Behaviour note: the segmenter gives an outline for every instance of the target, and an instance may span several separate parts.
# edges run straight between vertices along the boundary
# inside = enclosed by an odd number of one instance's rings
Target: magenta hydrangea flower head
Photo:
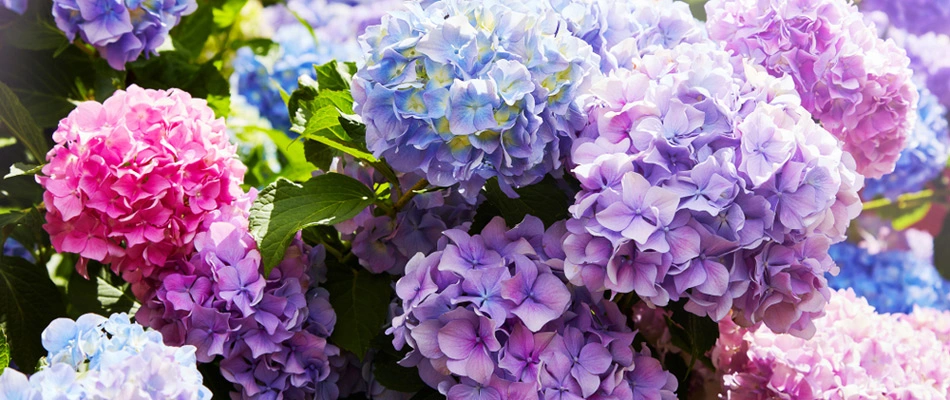
[[[708,33],[712,38],[726,43],[726,49],[741,56],[750,58],[776,76],[790,75],[802,99],[802,105],[843,143],[844,149],[854,156],[860,173],[875,179],[892,171],[914,123],[917,94],[905,52],[891,41],[879,39],[873,25],[866,22],[853,4],[838,0],[807,1],[795,0],[713,0],[706,4]]]
[[[421,174],[437,187],[459,184],[459,192],[472,202],[487,179],[497,176],[500,186],[513,196],[512,188],[539,182],[544,175],[559,168],[581,119],[577,99],[591,76],[599,73],[597,66],[599,59],[588,44],[559,27],[565,23],[551,8],[539,7],[542,12],[520,12],[507,3],[499,1],[444,0],[423,7],[417,3],[408,2],[403,10],[385,15],[381,24],[369,27],[361,38],[365,64],[355,76],[353,88],[354,108],[366,124],[366,145],[376,156],[384,158],[399,172]]]
[[[162,269],[168,259],[191,253],[195,236],[204,219],[212,212],[234,201],[242,192],[240,187],[246,167],[235,158],[235,146],[229,142],[223,119],[216,119],[206,102],[179,90],[151,90],[133,86],[126,91],[118,91],[103,103],[83,102],[61,122],[52,137],[56,144],[47,155],[47,162],[37,180],[45,190],[44,196],[47,212],[45,227],[56,250],[78,254],[82,257],[77,267],[84,274],[85,262],[89,259],[111,264],[112,269],[134,284]]]
[[[573,173],[581,183],[563,244],[565,277],[577,285],[585,285],[590,291],[636,292],[640,298],[658,307],[685,298],[687,310],[719,321],[733,308],[742,324],[765,323],[774,330],[808,336],[813,329],[810,320],[818,315],[830,292],[823,274],[836,268],[826,252],[830,243],[843,240],[846,226],[861,211],[857,191],[863,183],[849,154],[841,151],[832,135],[817,125],[800,105],[790,78],[777,79],[760,68],[733,58],[711,42],[680,45],[632,59],[634,68],[619,68],[593,84],[589,99],[590,123],[575,142],[572,153]],[[635,50],[617,47],[613,50],[636,55]]]
[[[78,36],[87,43],[95,47],[112,68],[124,71],[126,63],[134,61],[141,55],[158,55],[157,48],[165,42],[171,29],[178,24],[182,16],[192,14],[197,8],[196,0],[54,0],[52,12],[58,28],[72,41]]]
[[[562,221],[546,230],[539,219],[529,216],[520,224],[509,230],[500,217],[494,219],[476,236],[460,230],[446,230],[447,243],[442,243],[439,250],[428,255],[419,253],[408,262],[405,276],[396,283],[398,308],[389,331],[398,350],[407,345],[411,348],[401,364],[417,367],[424,381],[451,399],[472,398],[480,394],[505,398],[638,398],[673,399],[677,382],[648,351],[634,352],[632,344],[636,334],[627,325],[616,304],[567,283],[560,272],[563,256],[560,243],[567,232]]]
[[[163,333],[165,343],[172,345],[195,345],[198,362],[210,362],[219,359],[222,375],[236,386],[237,396],[245,398],[267,398],[282,393],[292,398],[313,397],[315,393],[334,393],[337,376],[331,365],[331,358],[339,355],[340,349],[326,342],[336,323],[336,316],[329,302],[329,293],[317,285],[325,279],[323,247],[311,248],[297,239],[288,247],[283,261],[266,277],[262,274],[261,258],[255,241],[248,231],[248,211],[254,197],[253,192],[232,205],[224,206],[203,222],[195,240],[196,252],[188,258],[176,258],[151,283],[152,291],[144,298],[135,318]]]
[[[872,398],[947,398],[950,394],[950,348],[928,329],[915,326],[899,314],[878,314],[866,301],[849,290],[833,291],[824,317],[815,321],[818,326],[816,335],[808,340],[784,334],[777,334],[765,329],[750,329],[739,327],[727,318],[720,322],[720,336],[712,352],[712,358],[721,380],[724,398],[758,399],[786,398],[791,399]]]

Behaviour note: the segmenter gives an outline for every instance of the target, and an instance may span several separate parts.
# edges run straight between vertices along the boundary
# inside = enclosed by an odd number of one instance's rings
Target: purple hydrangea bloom
[[[626,319],[614,303],[566,282],[562,274],[563,254],[559,247],[566,233],[563,222],[556,223],[546,231],[540,219],[529,216],[515,228],[508,229],[500,217],[494,219],[476,236],[456,229],[444,232],[448,239],[433,254],[415,254],[406,267],[406,275],[397,282],[397,312],[387,333],[394,335],[393,342],[397,349],[409,344],[410,350],[400,364],[419,368],[420,378],[450,399],[475,398],[639,398],[674,399],[677,382],[648,352],[635,354],[632,344],[636,334],[626,324]]]
[[[195,238],[195,253],[190,258],[171,261],[171,265],[155,282],[137,314],[137,319],[162,332],[166,343],[173,345],[187,344],[195,346],[197,361],[210,362],[220,358],[221,373],[239,389],[238,395],[250,398],[264,398],[282,393],[293,398],[312,396],[318,393],[334,398],[336,376],[330,359],[340,354],[339,348],[326,342],[335,324],[336,316],[329,302],[329,293],[317,285],[326,278],[322,274],[325,252],[319,247],[312,249],[297,238],[287,250],[283,261],[265,278],[261,272],[261,258],[255,241],[248,231],[248,210],[254,197],[253,193],[235,204],[216,211],[205,221]]]
[[[885,13],[896,27],[905,30],[914,35],[921,35],[932,32],[939,34],[950,34],[950,27],[945,23],[950,16],[950,2],[943,0],[864,0],[860,2],[860,7],[863,12],[878,11]]]
[[[559,168],[581,119],[581,111],[576,100],[591,76],[597,74],[599,58],[585,42],[558,30],[564,22],[550,7],[513,4],[498,1],[480,2],[445,0],[423,7],[416,3],[407,3],[404,10],[388,14],[379,25],[369,27],[360,39],[364,49],[363,66],[356,75],[353,88],[354,108],[367,124],[366,145],[376,156],[385,158],[397,171],[422,175],[437,187],[460,184],[459,191],[472,201],[488,178],[497,177],[501,187],[514,197],[512,188],[539,182],[545,174]]]
[[[198,372],[194,346],[175,347],[163,345],[161,334],[131,322],[127,314],[114,314],[109,318],[87,313],[76,320],[61,318],[52,321],[42,334],[42,344],[49,352],[46,360],[48,364],[28,378],[21,373],[8,367],[0,376],[0,397],[7,399],[85,398],[94,399],[120,398],[164,399],[168,398],[211,399],[212,393],[202,383],[202,375]]]
[[[74,41],[77,35],[84,41],[96,47],[102,57],[106,59],[111,67],[118,70],[125,70],[125,64],[138,59],[140,55],[157,55],[157,48],[162,45],[167,38],[170,30],[179,23],[181,16],[192,14],[197,8],[196,0],[176,0],[154,1],[130,0],[54,0],[52,12],[58,28],[64,32],[70,41]]]
[[[343,239],[352,241],[352,253],[358,257],[360,264],[373,273],[384,273],[401,274],[410,258],[418,253],[430,253],[436,250],[443,238],[442,233],[449,229],[468,230],[481,197],[472,205],[454,189],[447,189],[418,194],[392,218],[386,215],[378,216],[374,213],[378,211],[375,206],[371,206],[352,219],[336,225]],[[371,189],[386,182],[386,178],[369,166],[348,156],[334,160],[331,171],[348,175],[359,180]],[[423,177],[411,174],[399,174],[400,186],[407,191]]]
[[[913,127],[917,94],[906,53],[893,42],[879,39],[873,25],[866,22],[853,4],[838,0],[804,1],[713,0],[706,4],[708,18],[707,27],[711,37],[725,42],[727,51],[752,59],[776,76],[788,75],[792,78],[804,106],[829,131],[842,141],[845,150],[853,154],[860,173],[875,179],[892,171]]]
[[[847,225],[861,211],[857,191],[863,183],[850,156],[839,148],[835,138],[815,123],[800,105],[791,80],[772,77],[761,68],[731,57],[712,42],[679,45],[636,58],[636,69],[620,68],[593,83],[588,106],[590,122],[573,147],[573,172],[582,186],[571,209],[573,218],[566,223],[564,274],[569,281],[593,291],[634,292],[643,300],[658,307],[685,298],[688,311],[720,321],[732,309],[736,318],[745,324],[765,323],[773,330],[807,336],[814,329],[810,319],[820,316],[829,291],[823,274],[836,268],[825,251],[832,242],[843,240]]]
[[[945,167],[950,156],[950,132],[946,117],[947,111],[929,91],[921,89],[917,112],[918,118],[907,146],[902,152],[893,172],[878,179],[869,179],[861,196],[870,200],[879,194],[890,199],[895,199],[902,194],[920,191],[932,180],[940,175]]]

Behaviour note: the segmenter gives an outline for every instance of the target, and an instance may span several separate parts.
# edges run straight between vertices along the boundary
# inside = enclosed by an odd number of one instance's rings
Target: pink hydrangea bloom
[[[242,193],[240,187],[246,168],[235,156],[235,146],[229,143],[223,119],[217,119],[204,100],[192,98],[188,93],[178,90],[150,90],[132,86],[126,91],[118,91],[103,103],[91,101],[82,103],[61,122],[53,136],[56,145],[47,155],[47,162],[37,180],[45,189],[44,200],[48,211],[46,229],[56,250],[80,254],[81,260],[77,267],[84,274],[86,261],[90,259],[113,264],[111,268],[133,284],[151,275],[171,257],[191,253],[195,234],[207,214],[230,203]]]
[[[843,142],[844,148],[854,156],[860,173],[875,179],[892,171],[912,129],[918,95],[912,82],[908,56],[892,41],[879,39],[873,26],[865,21],[854,5],[840,0],[712,0],[706,4],[708,32],[713,39],[726,41],[727,49],[742,56],[751,58],[777,76],[791,75],[805,107],[831,132]]]
[[[722,376],[723,391],[722,398],[741,399],[830,399],[834,398],[875,399],[947,398],[950,394],[950,348],[928,329],[921,329],[897,314],[877,314],[864,298],[858,297],[850,289],[833,292],[823,318],[815,320],[817,332],[813,338],[807,340],[761,328],[751,330],[739,327],[729,319],[720,320],[720,337],[712,353],[713,362]]]

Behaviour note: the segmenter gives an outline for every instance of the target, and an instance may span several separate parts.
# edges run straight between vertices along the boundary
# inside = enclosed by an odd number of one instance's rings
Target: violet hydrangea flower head
[[[469,398],[479,393],[505,398],[550,398],[560,396],[575,398],[675,398],[676,380],[648,353],[634,353],[632,346],[635,335],[614,303],[592,295],[586,289],[568,285],[559,271],[563,262],[559,243],[566,232],[561,222],[545,231],[540,219],[529,216],[515,228],[508,229],[500,217],[494,219],[476,236],[460,230],[447,230],[444,235],[450,240],[433,253],[415,255],[406,267],[406,275],[397,282],[398,310],[388,331],[397,350],[407,345],[411,349],[401,364],[418,367],[421,379],[451,399]]]
[[[835,267],[825,250],[833,242],[843,240],[846,226],[861,211],[857,192],[863,179],[854,173],[853,159],[840,150],[834,137],[811,120],[811,115],[800,106],[790,79],[773,78],[760,68],[733,58],[711,42],[658,50],[636,60],[634,69],[620,68],[594,83],[589,98],[590,123],[575,143],[572,153],[573,172],[582,185],[566,225],[564,275],[574,284],[587,286],[590,291],[636,292],[640,298],[656,306],[687,298],[686,310],[719,321],[733,308],[743,325],[764,322],[774,330],[808,336],[813,329],[810,320],[818,315],[829,294],[824,274]]]
[[[893,25],[915,35],[922,35],[927,33],[950,34],[950,26],[947,26],[946,21],[950,16],[950,2],[943,0],[864,0],[859,3],[862,12],[880,11],[886,14]]]
[[[353,87],[354,109],[367,124],[366,145],[376,156],[385,158],[398,172],[423,174],[436,187],[460,184],[460,192],[472,201],[488,178],[497,177],[502,188],[512,195],[511,187],[520,187],[540,181],[544,175],[559,168],[580,121],[581,111],[576,100],[591,76],[599,73],[597,66],[599,59],[588,44],[558,28],[563,22],[551,8],[538,7],[544,12],[520,12],[501,1],[446,0],[436,2],[424,8],[417,3],[407,3],[402,11],[393,12],[384,17],[381,24],[369,27],[361,38],[365,64],[356,74]]]
[[[910,66],[913,71],[915,82],[920,86],[925,88],[938,98],[940,103],[945,107],[950,107],[950,79],[946,79],[950,74],[950,38],[947,34],[930,32],[915,35],[893,25],[887,15],[881,12],[865,12],[865,18],[875,24],[879,34],[883,38],[893,40],[898,46],[906,51],[910,61]]]
[[[918,118],[907,146],[902,152],[893,172],[878,179],[868,179],[862,195],[867,200],[879,195],[893,200],[902,194],[920,191],[932,180],[940,175],[950,157],[950,129],[946,120],[947,111],[929,91],[921,89],[917,112]]]
[[[78,36],[84,41],[95,47],[112,68],[124,71],[126,63],[136,60],[143,54],[147,56],[158,54],[157,50],[167,39],[169,31],[179,23],[181,17],[193,13],[197,8],[197,3],[192,0],[54,0],[52,12],[57,26],[71,42]]]
[[[87,313],[76,320],[61,318],[52,321],[42,334],[43,345],[49,352],[46,365],[29,378],[17,371],[8,368],[0,376],[0,396],[6,399],[75,398],[103,399],[114,398],[165,399],[171,398],[211,399],[211,391],[202,384],[202,376],[197,369],[194,346],[164,346],[161,334],[131,322],[127,314],[114,314],[109,318]]]
[[[727,50],[765,66],[772,75],[791,76],[802,99],[802,105],[843,143],[844,149],[853,154],[860,173],[872,178],[878,178],[892,170],[913,128],[918,95],[908,67],[909,61],[904,51],[893,42],[879,39],[873,26],[866,23],[853,4],[838,0],[804,1],[713,0],[706,4],[708,30],[711,38],[725,42]]]
[[[779,397],[788,399],[867,398],[946,398],[950,393],[950,350],[930,329],[916,327],[897,314],[878,314],[866,301],[849,290],[834,291],[823,318],[815,320],[818,327],[815,337],[807,340],[783,334],[777,334],[763,328],[753,329],[741,328],[728,319],[720,321],[720,336],[712,352],[712,359],[720,375],[724,398],[767,399]]]
[[[165,342],[171,345],[189,344],[195,346],[197,359],[203,363],[219,359],[222,375],[235,385],[236,395],[243,398],[265,398],[281,393],[293,398],[312,396],[316,393],[332,393],[336,388],[330,358],[339,354],[339,348],[326,342],[334,327],[337,318],[328,300],[329,293],[318,286],[325,254],[320,247],[312,249],[297,239],[289,246],[281,263],[266,278],[262,273],[261,257],[255,241],[248,231],[249,209],[254,197],[253,192],[233,204],[222,207],[205,220],[195,238],[195,254],[173,260],[150,285],[153,289],[143,300],[136,318],[163,333]]]
[[[37,180],[45,188],[44,199],[48,211],[44,227],[57,251],[77,253],[82,257],[77,267],[84,274],[85,260],[90,259],[111,264],[112,269],[134,285],[161,270],[170,258],[190,253],[199,227],[208,214],[232,202],[242,193],[240,186],[246,167],[235,158],[235,147],[229,142],[223,119],[216,119],[206,102],[179,90],[151,90],[133,86],[124,91],[118,91],[103,103],[83,102],[62,121],[53,136],[56,145],[47,155],[47,162]]]

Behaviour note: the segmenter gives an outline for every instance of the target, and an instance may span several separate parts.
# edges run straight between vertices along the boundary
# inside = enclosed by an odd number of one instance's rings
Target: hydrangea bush
[[[783,0],[532,0],[521,2],[465,0],[52,0],[40,5],[4,0],[0,7],[0,158],[8,167],[0,181],[0,398],[451,399],[946,398],[948,383],[950,233],[942,228],[950,207],[945,57],[950,41],[938,25],[937,4]]]

